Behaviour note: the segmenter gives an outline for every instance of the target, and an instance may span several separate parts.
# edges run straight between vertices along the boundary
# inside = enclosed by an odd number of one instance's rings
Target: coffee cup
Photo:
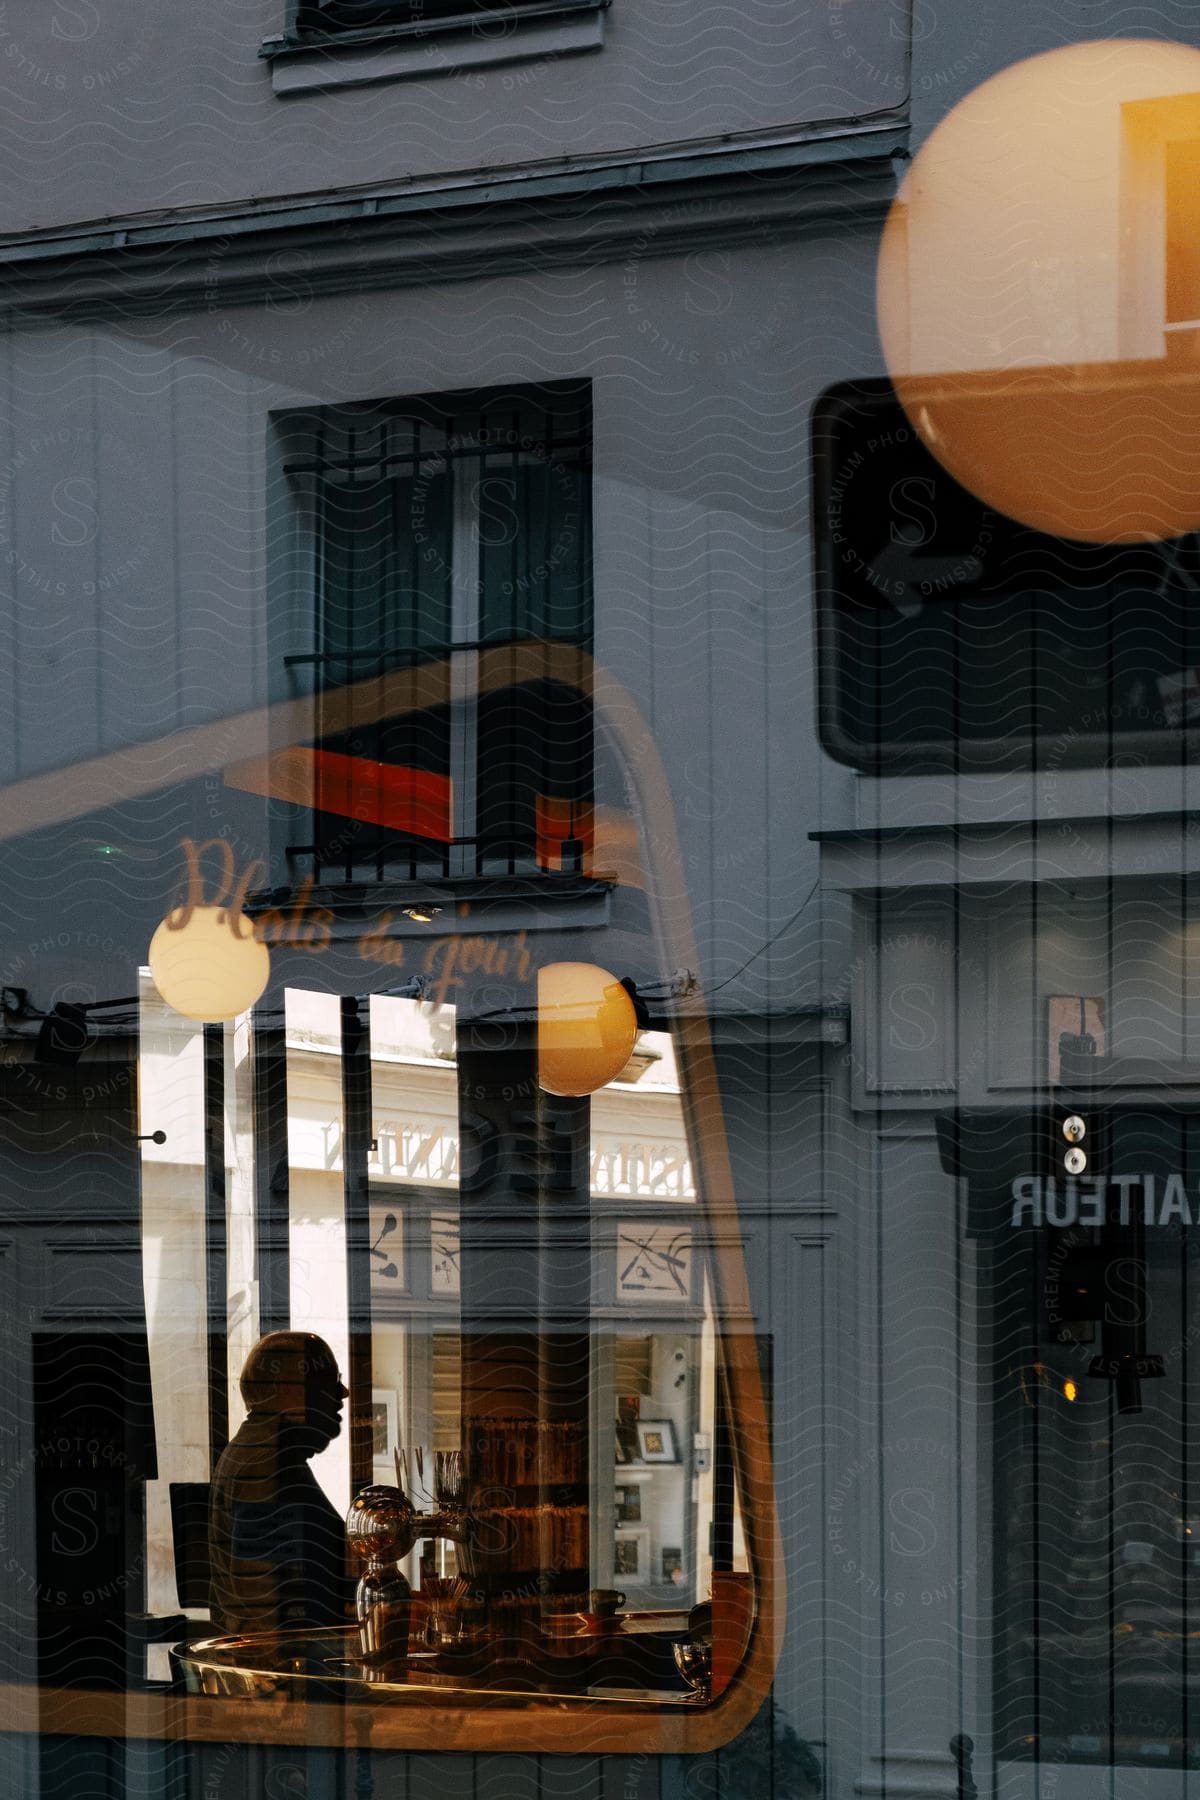
[[[612,1620],[626,1601],[626,1594],[619,1590],[608,1588],[598,1588],[590,1591],[589,1604],[591,1613],[600,1621]]]

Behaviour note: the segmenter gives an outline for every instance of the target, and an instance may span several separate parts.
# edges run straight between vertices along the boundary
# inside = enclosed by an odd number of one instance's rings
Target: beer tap
[[[456,1500],[445,1501],[428,1513],[418,1512],[401,1487],[382,1484],[371,1484],[363,1488],[356,1497],[347,1516],[347,1531],[352,1551],[366,1562],[381,1556],[399,1562],[423,1539],[440,1539],[462,1544],[468,1539],[470,1518],[467,1508]]]
[[[410,1583],[397,1566],[422,1539],[444,1539],[460,1544],[467,1540],[471,1516],[458,1493],[449,1496],[430,1513],[418,1512],[402,1487],[371,1483],[358,1492],[347,1515],[347,1535],[353,1559],[364,1566],[356,1592],[356,1611],[363,1655],[370,1660],[399,1659],[406,1653],[412,1593]]]

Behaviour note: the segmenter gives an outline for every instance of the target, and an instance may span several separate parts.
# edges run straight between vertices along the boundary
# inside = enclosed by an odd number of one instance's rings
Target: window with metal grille
[[[299,437],[308,450],[285,464],[312,585],[304,647],[285,657],[295,690],[313,692],[316,730],[310,757],[311,826],[288,850],[295,872],[333,883],[582,870],[592,788],[592,723],[585,671],[592,640],[589,388],[576,383],[335,409],[310,416]],[[413,671],[409,703],[401,711],[380,703],[378,677]]]

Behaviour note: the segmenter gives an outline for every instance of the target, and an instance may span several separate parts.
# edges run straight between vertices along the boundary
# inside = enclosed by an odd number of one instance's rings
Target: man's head
[[[313,1447],[306,1453],[313,1454],[337,1436],[341,1427],[341,1405],[348,1391],[340,1380],[335,1354],[316,1333],[281,1331],[267,1334],[254,1345],[243,1368],[240,1381],[242,1396],[249,1412],[277,1415],[298,1428]]]

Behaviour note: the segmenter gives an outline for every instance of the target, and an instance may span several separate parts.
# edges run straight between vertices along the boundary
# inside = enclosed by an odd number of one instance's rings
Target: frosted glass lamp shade
[[[223,907],[197,906],[170,914],[155,931],[149,950],[149,963],[158,992],[180,1015],[201,1022],[214,1023],[232,1019],[250,1008],[261,995],[269,979],[270,959],[267,947],[255,939],[250,920]]]
[[[639,1031],[632,998],[612,974],[593,964],[558,962],[538,971],[538,1082],[544,1091],[561,1096],[584,1096],[610,1083],[628,1063]]]
[[[1106,39],[1063,46],[1015,64],[973,89],[937,126],[915,156],[883,233],[878,270],[878,322],[888,370],[913,430],[938,462],[986,505],[1042,532],[1096,544],[1163,540],[1200,529],[1200,330],[1200,49],[1150,38]]]

